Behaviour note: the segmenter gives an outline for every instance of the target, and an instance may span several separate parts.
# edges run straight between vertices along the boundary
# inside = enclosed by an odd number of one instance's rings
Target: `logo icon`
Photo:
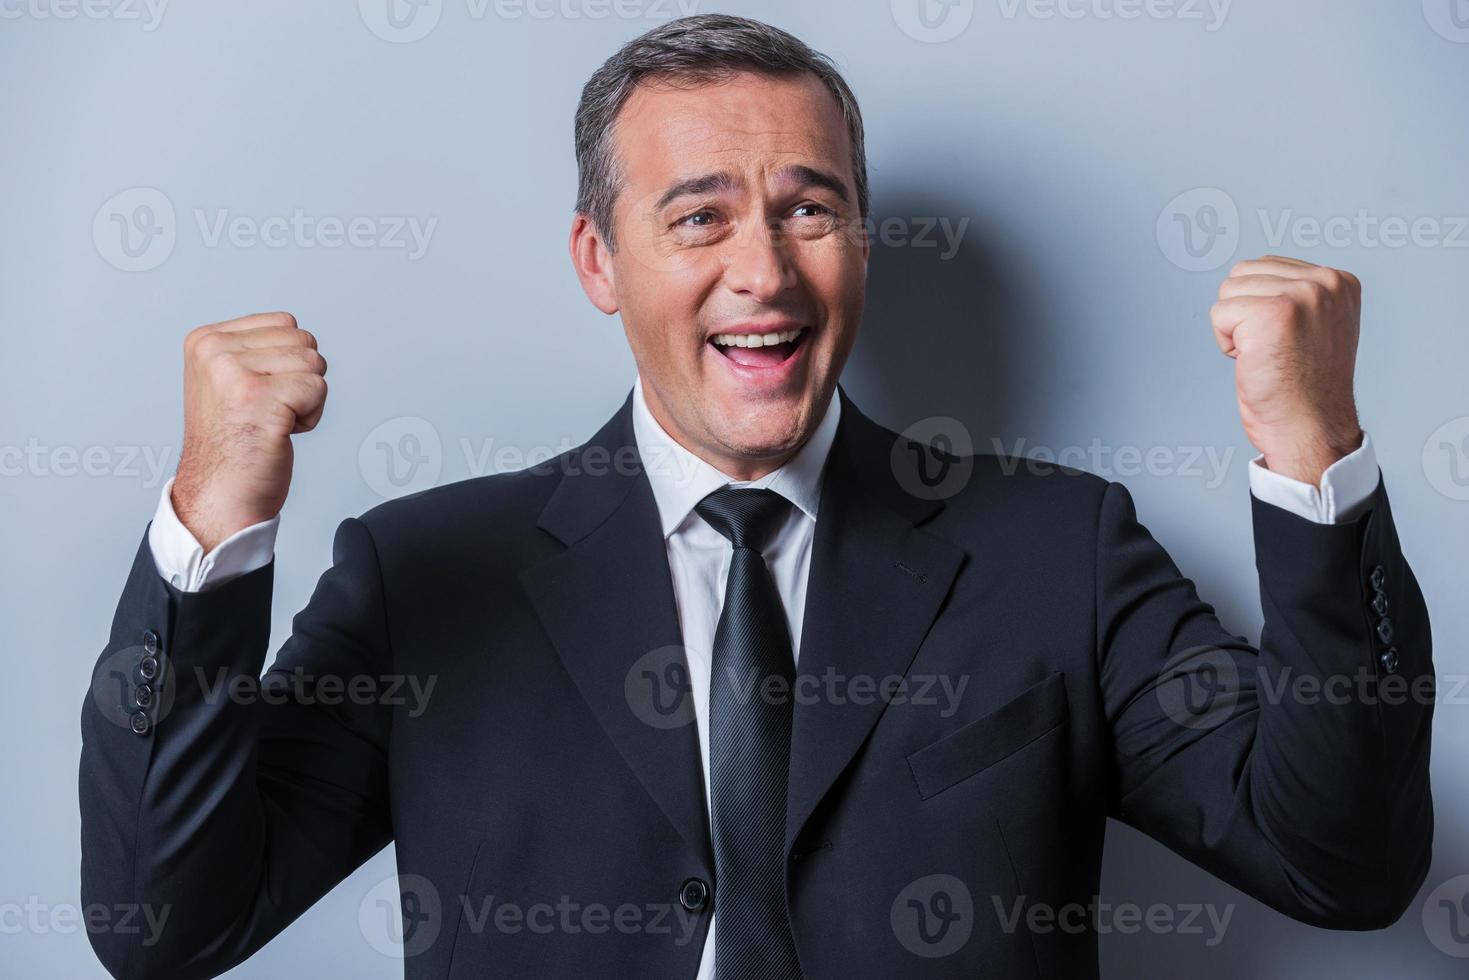
[[[392,43],[412,43],[425,37],[436,27],[442,12],[442,0],[358,0],[359,13],[365,25],[375,36]]]
[[[157,653],[149,653],[143,646],[133,645],[118,650],[100,664],[92,678],[92,696],[99,711],[109,722],[126,729],[135,724],[135,716],[146,715],[148,726],[155,726],[169,714],[175,698],[175,683],[173,669],[165,669]]]
[[[897,940],[910,952],[922,958],[937,958],[950,955],[959,950],[969,940],[974,924],[973,898],[964,882],[953,875],[935,874],[918,879],[903,889],[894,900],[890,912],[890,923]]]
[[[891,13],[895,23],[909,37],[924,43],[941,43],[955,38],[968,27],[974,15],[974,0],[890,0]]]
[[[359,447],[359,469],[367,485],[382,498],[389,499],[413,493],[436,485],[442,468],[442,445],[437,429],[425,419],[414,416],[400,416],[381,423],[368,434]]]
[[[1424,17],[1431,28],[1444,39],[1457,43],[1469,43],[1469,0],[1423,0],[1422,5]]]
[[[169,198],[159,190],[149,187],[136,187],[122,191],[110,198],[98,210],[93,221],[93,242],[100,256],[115,268],[127,272],[144,272],[158,267],[170,256],[176,243],[177,227],[175,211]]]
[[[1210,730],[1231,718],[1240,697],[1241,683],[1238,667],[1228,651],[1211,645],[1190,647],[1171,658],[1160,675],[1156,692],[1165,714],[1182,727],[1199,730]]]
[[[437,939],[442,925],[442,905],[438,891],[428,878],[415,874],[393,875],[377,883],[360,901],[358,915],[360,931],[371,947],[385,956],[409,958],[429,949]]]
[[[1469,875],[1460,875],[1442,883],[1430,893],[1424,904],[1422,912],[1423,928],[1430,942],[1444,954],[1457,958],[1469,958]]]
[[[899,484],[909,493],[921,499],[933,500],[946,499],[958,493],[968,483],[973,471],[973,442],[967,427],[957,419],[945,416],[931,416],[909,425],[894,443],[890,455],[890,465]]]
[[[629,708],[639,720],[657,729],[674,729],[690,724],[695,720],[692,691],[686,649],[678,644],[658,648],[638,658],[625,675],[624,692]]]
[[[1221,189],[1205,187],[1187,191],[1175,197],[1164,207],[1156,222],[1156,235],[1158,244],[1165,257],[1176,266],[1186,271],[1200,272],[1216,269],[1228,262],[1239,246],[1240,222],[1237,208],[1232,198]]]
[[[1422,453],[1422,466],[1430,485],[1443,496],[1455,500],[1469,500],[1469,416],[1452,419],[1434,431],[1425,442]]]

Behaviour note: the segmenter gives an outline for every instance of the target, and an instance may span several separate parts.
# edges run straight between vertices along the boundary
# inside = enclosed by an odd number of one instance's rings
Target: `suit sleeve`
[[[269,672],[260,677],[269,642],[273,562],[204,592],[183,592],[159,577],[144,533],[83,707],[80,786],[83,905],[143,908],[162,928],[134,933],[88,931],[98,957],[115,978],[211,978],[247,958],[392,838],[385,764],[391,716],[377,692],[391,668],[380,573],[373,540],[364,522],[348,518],[335,531],[332,566],[322,575]]]
[[[1433,826],[1429,763],[1434,684],[1429,620],[1422,593],[1400,547],[1381,477],[1363,512],[1347,523],[1319,524],[1252,497],[1254,542],[1264,622],[1259,648],[1228,632],[1142,524],[1125,487],[1109,482],[1101,498],[1096,559],[1098,668],[1115,763],[1111,813],[1226,881],[1293,918],[1330,929],[1374,929],[1393,924],[1412,902],[1430,864]]]

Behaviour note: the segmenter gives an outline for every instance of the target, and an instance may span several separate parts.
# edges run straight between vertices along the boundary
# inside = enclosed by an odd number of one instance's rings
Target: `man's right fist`
[[[292,314],[282,312],[253,315],[196,328],[184,340],[184,418],[183,445],[171,499],[176,514],[207,553],[236,531],[278,515],[286,499],[292,471],[293,453],[290,435],[313,429],[321,418],[326,396],[326,363],[312,334],[299,328]]]

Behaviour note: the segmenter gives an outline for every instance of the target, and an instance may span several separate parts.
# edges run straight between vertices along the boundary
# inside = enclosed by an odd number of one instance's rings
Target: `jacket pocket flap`
[[[1057,727],[1066,720],[1069,711],[1063,672],[1052,674],[993,711],[909,754],[907,760],[922,798],[927,799],[997,763]]]

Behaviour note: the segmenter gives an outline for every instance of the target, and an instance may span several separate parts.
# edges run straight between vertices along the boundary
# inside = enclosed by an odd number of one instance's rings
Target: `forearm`
[[[1283,860],[1303,898],[1347,912],[1360,911],[1367,921],[1394,918],[1411,899],[1425,875],[1431,853],[1432,811],[1428,769],[1434,685],[1430,626],[1422,595],[1399,545],[1385,489],[1379,486],[1366,513],[1350,524],[1322,527],[1255,503],[1255,539],[1264,617],[1258,684],[1260,710],[1250,775],[1259,825]]]
[[[1426,871],[1432,828],[1427,776],[1432,695],[1423,690],[1432,672],[1430,641],[1422,597],[1401,553],[1381,486],[1354,522],[1320,524],[1254,499],[1254,534],[1265,622],[1260,648],[1229,632],[1137,519],[1126,489],[1113,483],[1104,494],[1099,517],[1098,633],[1101,678],[1118,765],[1114,814],[1269,905],[1302,921],[1333,928],[1374,928],[1394,920],[1407,905]],[[1371,577],[1378,564],[1384,568],[1398,659],[1390,675],[1379,655],[1388,649],[1377,639]]]
[[[158,576],[145,543],[138,553],[84,712],[81,787],[84,902],[140,904],[169,911],[161,941],[145,946],[136,935],[93,935],[98,954],[116,976],[212,977],[245,959],[391,838],[385,773],[386,709],[375,696],[337,706],[315,685],[382,676],[385,670],[379,579],[370,537],[361,522],[348,519],[338,528],[333,567],[325,573],[269,673],[260,675],[268,651],[273,563],[200,593],[181,593]],[[119,698],[135,700],[142,631],[155,632],[158,668],[145,724],[131,722],[139,711],[117,708]]]
[[[256,679],[267,653],[273,566],[267,566],[216,591],[187,595],[174,590],[157,575],[145,535],[115,613],[110,639],[97,664],[92,689],[83,708],[80,777],[83,904],[144,905],[165,920],[158,941],[148,946],[128,934],[92,934],[99,957],[115,976],[211,975],[222,951],[217,947],[252,900],[264,842],[264,827],[254,774],[255,722],[250,708],[200,684],[202,678],[216,684],[222,676]],[[195,960],[195,952],[213,944],[216,951],[211,961]]]

